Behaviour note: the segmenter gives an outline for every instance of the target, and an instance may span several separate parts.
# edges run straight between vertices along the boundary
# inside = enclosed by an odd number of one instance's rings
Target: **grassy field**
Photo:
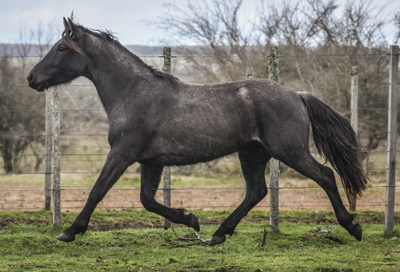
[[[265,248],[261,247],[265,226],[268,230],[268,212],[253,211],[239,224],[234,235],[221,245],[213,246],[177,239],[179,238],[196,238],[195,232],[185,227],[175,226],[176,235],[170,230],[165,231],[161,226],[161,217],[142,210],[136,211],[100,211],[94,213],[88,232],[83,236],[78,236],[75,242],[67,244],[53,238],[73,221],[77,214],[72,212],[63,213],[62,227],[53,227],[51,223],[51,213],[46,211],[26,212],[0,212],[0,271],[400,271],[400,231],[399,222],[396,223],[395,236],[389,238],[384,236],[383,213],[375,212],[358,212],[357,219],[363,226],[364,231],[363,242],[358,242],[336,223],[333,212],[281,212],[280,232],[276,234],[267,234]],[[202,225],[201,238],[210,239],[214,231],[230,211],[213,212],[196,210],[194,212],[199,218]],[[399,219],[400,213],[395,218]]]

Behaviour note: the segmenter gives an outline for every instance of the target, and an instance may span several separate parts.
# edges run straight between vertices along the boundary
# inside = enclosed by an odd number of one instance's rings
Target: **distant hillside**
[[[42,56],[47,53],[47,51],[52,47],[48,46],[46,47],[35,44],[22,45],[20,44],[0,44],[0,56],[6,56],[17,57],[25,55],[29,57],[38,57]],[[130,51],[139,56],[158,56],[162,55],[163,50],[163,46],[157,46],[135,45],[125,45]]]
[[[40,46],[36,44],[29,44],[25,45],[21,44],[0,44],[0,58],[6,56],[13,57],[16,64],[18,65],[20,60],[19,56],[26,56],[30,58],[27,63],[27,73],[39,60],[39,58],[44,56],[52,46]],[[162,56],[164,46],[129,45],[125,45],[129,50],[141,58],[143,61],[157,69],[161,70],[163,66],[163,58],[159,58]],[[172,74],[185,81],[191,82],[195,81],[194,77],[190,73],[187,66],[188,64],[184,58],[174,58],[172,62]],[[178,47],[172,47],[172,55],[175,56],[183,55],[180,51]],[[197,55],[202,55],[202,50],[196,50],[201,48],[199,47],[190,47],[192,52],[195,51]],[[183,50],[188,49],[189,47],[184,47]]]

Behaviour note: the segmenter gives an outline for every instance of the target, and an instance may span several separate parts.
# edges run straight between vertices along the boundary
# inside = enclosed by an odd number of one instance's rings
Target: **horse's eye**
[[[62,52],[66,50],[66,47],[60,46],[59,48],[58,46],[58,51]]]

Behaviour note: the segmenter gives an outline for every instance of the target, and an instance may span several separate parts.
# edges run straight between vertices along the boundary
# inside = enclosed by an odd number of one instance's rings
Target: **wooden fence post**
[[[395,191],[396,154],[397,132],[397,94],[398,74],[399,52],[399,46],[395,45],[390,45],[390,61],[389,84],[388,120],[388,147],[387,164],[386,187],[386,197],[385,220],[385,231],[387,236],[393,236],[394,222]]]
[[[247,67],[246,70],[246,78],[249,80],[253,79],[254,76],[253,71],[253,67]]]
[[[53,225],[57,226],[61,226],[61,196],[60,173],[60,98],[60,94],[59,87],[57,86],[53,88],[52,114],[53,120],[52,134],[53,136]]]
[[[273,158],[270,161],[270,232],[274,233],[279,231],[279,161]],[[279,51],[277,47],[272,47],[270,50],[270,55],[268,56],[269,72],[269,79],[274,81],[280,84],[279,74],[280,70],[279,69]]]
[[[53,127],[52,122],[53,121],[52,116],[52,110],[53,92],[53,88],[46,91],[46,124],[45,131],[46,129],[45,148],[45,189],[45,210],[50,210],[51,206],[51,191],[52,169],[52,131]]]
[[[170,168],[171,167],[168,166],[164,167],[163,180],[163,204],[167,207],[171,207],[171,179]],[[164,47],[163,51],[164,65],[162,69],[163,71],[167,73],[171,73],[171,47]],[[167,229],[171,227],[171,222],[165,218],[164,219],[164,229]]]
[[[351,76],[351,125],[356,134],[357,136],[358,134],[358,75],[359,69],[358,71],[358,66],[353,66],[350,74]],[[354,203],[350,203],[350,211],[356,211],[356,199],[354,199]]]

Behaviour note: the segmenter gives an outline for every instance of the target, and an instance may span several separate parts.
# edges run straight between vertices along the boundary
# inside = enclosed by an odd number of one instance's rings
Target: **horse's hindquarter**
[[[310,122],[306,107],[298,94],[282,86],[270,81],[260,81],[258,85],[256,82],[252,98],[255,104],[255,108],[257,120],[258,129],[260,140],[267,149],[271,156],[278,158],[294,152],[300,152],[305,149],[308,149],[308,144],[310,128]]]
[[[211,160],[234,152],[251,140],[256,128],[253,104],[249,100],[247,89],[237,82],[223,84],[211,85],[200,85],[184,84],[182,89],[172,94],[164,94],[165,96],[158,99],[160,112],[154,118],[158,120],[158,125],[147,149],[142,155],[141,161],[145,163],[176,165],[188,164]]]

